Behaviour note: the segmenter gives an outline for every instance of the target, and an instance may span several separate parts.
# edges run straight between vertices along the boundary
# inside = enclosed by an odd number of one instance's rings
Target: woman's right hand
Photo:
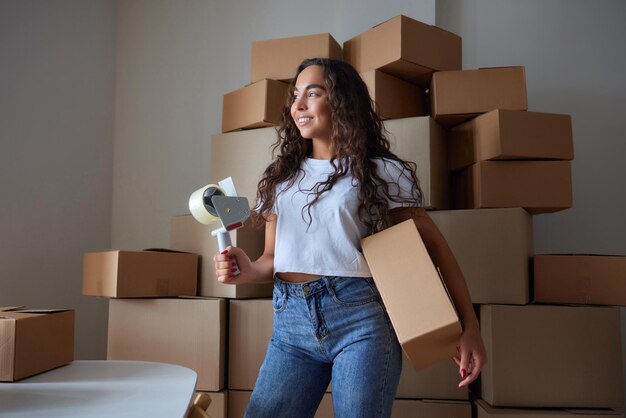
[[[229,246],[221,253],[214,256],[216,276],[220,283],[231,284],[252,283],[254,278],[252,263],[243,250],[237,247]],[[238,266],[240,272],[237,276],[233,274],[236,270]]]

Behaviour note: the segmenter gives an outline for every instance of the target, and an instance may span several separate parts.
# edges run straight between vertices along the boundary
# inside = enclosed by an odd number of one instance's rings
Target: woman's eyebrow
[[[326,89],[321,85],[317,84],[308,84],[304,89],[304,90],[308,90],[312,89],[317,88],[324,90]],[[300,90],[296,87],[294,87],[294,91],[298,91]]]

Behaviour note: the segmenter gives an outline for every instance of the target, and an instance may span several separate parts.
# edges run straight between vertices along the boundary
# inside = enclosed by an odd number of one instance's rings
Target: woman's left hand
[[[477,378],[480,373],[483,366],[487,363],[487,359],[485,350],[479,328],[477,327],[465,328],[460,340],[460,345],[457,349],[461,357],[453,356],[452,359],[459,367],[459,373],[462,379],[458,386],[460,388],[466,386]]]

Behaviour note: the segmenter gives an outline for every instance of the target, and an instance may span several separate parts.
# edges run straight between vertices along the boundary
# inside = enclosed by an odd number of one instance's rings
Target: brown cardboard
[[[228,389],[253,390],[258,376],[258,372],[265,357],[267,347],[272,336],[273,326],[273,314],[272,299],[253,299],[249,300],[231,300],[229,310],[229,344]]]
[[[472,413],[471,403],[465,401],[456,401],[452,400],[446,401],[426,400],[413,400],[397,399],[394,401],[391,418],[407,418],[411,417],[430,418],[472,418]]]
[[[224,95],[223,99],[222,120],[222,132],[227,132],[242,129],[248,129],[276,125],[280,123],[282,111],[286,103],[289,85],[279,81],[264,79]]]
[[[481,161],[453,175],[454,207],[458,209],[477,208],[492,208],[521,207],[534,214],[555,212],[569,208],[573,206],[572,187],[571,162],[567,161]]]
[[[377,106],[377,112],[381,119],[395,119],[429,115],[426,106],[426,96],[423,88],[377,70],[373,70],[361,74],[361,77],[367,86],[370,96],[375,102]]]
[[[592,255],[534,255],[534,300],[538,302],[595,305],[617,305],[626,306],[626,256]]]
[[[445,126],[453,126],[477,115],[496,109],[521,110],[528,110],[524,67],[499,67],[474,70],[444,71],[438,72],[433,75],[430,88],[431,100],[431,115],[441,124]]]
[[[197,372],[198,376],[196,389],[200,391],[218,391],[224,388],[226,365],[225,359],[226,351],[226,299],[185,298],[172,298],[170,299],[111,299],[109,305],[109,318],[107,356],[108,360],[137,360],[161,362],[175,364],[190,368]]]
[[[82,294],[87,296],[124,297],[155,297],[178,296],[192,296],[196,295],[198,259],[196,254],[184,253],[169,251],[134,251],[111,250],[107,251],[85,253],[83,260],[83,285]]]
[[[227,418],[228,396],[228,390],[221,390],[223,391],[211,392],[203,392],[210,396],[211,402],[206,410],[207,413],[210,418]]]
[[[0,310],[0,381],[8,382],[15,381],[67,364],[74,360],[74,334],[75,314],[74,310],[22,310]]]
[[[611,307],[576,307],[541,305],[516,306],[502,305],[481,305],[480,310],[481,331],[489,361],[481,372],[481,386],[482,398],[493,406],[528,407],[600,408],[618,408],[623,406],[623,383],[619,309]]]
[[[273,39],[253,42],[251,49],[251,83],[264,79],[283,80],[289,80],[293,78],[299,65],[304,59],[318,57],[327,57],[341,59],[341,47],[329,33]]]
[[[405,16],[396,16],[349,40],[344,43],[344,60],[353,66],[360,74],[377,69],[391,75],[410,81],[427,88],[434,71],[451,70],[461,70],[462,52],[462,41],[460,37],[437,27],[420,22]]]
[[[451,360],[439,362],[417,372],[403,352],[402,369],[399,384],[396,394],[396,398],[415,399],[435,399],[458,400],[468,400],[468,391],[467,387],[459,388],[457,387],[460,380],[459,371],[459,367]]]
[[[483,400],[479,399],[474,402],[476,413],[476,418],[623,418],[623,413],[609,409],[542,409],[534,408],[530,409],[514,408],[496,408],[492,407]]]
[[[457,170],[479,161],[490,160],[572,160],[574,156],[572,134],[571,117],[568,115],[496,109],[454,127],[449,131],[448,142],[448,169]]]
[[[176,250],[192,252],[200,255],[198,290],[197,295],[211,297],[238,298],[270,297],[272,293],[272,283],[264,284],[247,284],[241,285],[220,283],[215,274],[215,265],[213,257],[219,252],[217,238],[211,235],[211,231],[219,227],[219,222],[207,225],[199,223],[190,215],[182,215],[171,218],[170,239],[170,247]],[[264,252],[264,229],[252,226],[251,221],[247,221],[243,227],[230,232],[232,244],[243,249],[253,261]]]
[[[399,341],[404,351],[416,370],[428,367],[457,353],[456,349],[462,331],[456,312],[437,270],[433,264],[423,243],[413,220],[407,220],[378,233],[367,237],[361,241],[363,252],[389,315]]]
[[[228,418],[243,418],[252,392],[250,391],[229,390],[228,405]],[[314,418],[333,418],[332,398],[330,393],[326,393],[323,397]]]
[[[238,195],[247,197],[252,207],[257,193],[258,183],[263,173],[272,160],[272,146],[278,139],[275,127],[264,128],[213,135],[211,139],[211,174],[210,178],[212,182],[217,182],[227,177],[232,177]]]
[[[392,151],[401,158],[416,163],[417,167],[416,172],[424,198],[423,206],[426,208],[447,209],[451,207],[451,197],[450,176],[446,167],[447,163],[445,132],[431,117],[415,117],[411,118],[397,119],[384,121],[384,126],[387,131]]]
[[[519,207],[500,209],[460,210],[444,211],[428,211],[429,215],[442,233],[455,256],[464,275],[470,294],[472,302],[476,304],[498,303],[507,304],[526,304],[530,301],[529,288],[530,263],[533,253],[533,231],[532,216]]]

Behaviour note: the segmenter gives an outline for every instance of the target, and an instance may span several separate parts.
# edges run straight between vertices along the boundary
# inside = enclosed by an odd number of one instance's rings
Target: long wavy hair
[[[317,202],[322,194],[330,190],[340,177],[350,174],[357,183],[360,203],[358,212],[359,220],[373,233],[388,227],[388,199],[397,202],[402,202],[403,206],[421,206],[423,197],[415,171],[415,163],[402,160],[390,151],[390,143],[383,125],[376,111],[376,105],[371,99],[366,85],[353,67],[342,61],[326,58],[305,59],[300,65],[291,83],[287,100],[282,112],[282,118],[278,130],[278,139],[272,148],[273,161],[267,168],[259,181],[255,206],[257,210],[256,219],[266,221],[273,210],[277,195],[277,186],[286,182],[285,190],[293,186],[301,170],[301,163],[312,153],[312,139],[304,139],[291,116],[291,106],[294,101],[294,87],[299,74],[307,67],[317,65],[323,69],[324,81],[332,123],[331,143],[334,155],[331,161],[334,170],[324,182],[317,183],[310,192],[315,196],[302,210],[303,220],[307,214],[309,226],[313,220],[311,216],[311,206]],[[413,181],[414,189],[411,198],[403,199],[389,195],[389,185],[377,172],[377,165],[374,160],[380,158],[398,162]]]

